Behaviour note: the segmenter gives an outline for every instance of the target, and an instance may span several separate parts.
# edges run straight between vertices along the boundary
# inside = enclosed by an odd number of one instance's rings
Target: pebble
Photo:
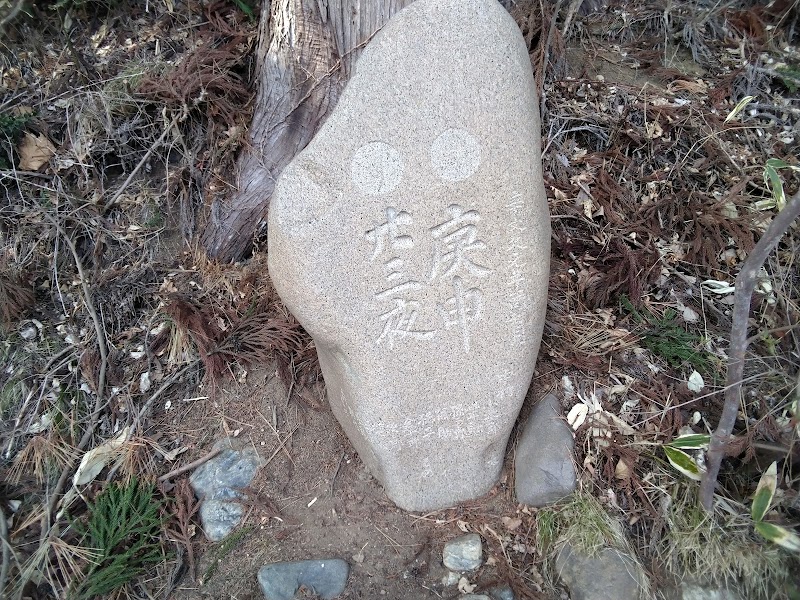
[[[625,554],[610,548],[604,548],[596,556],[589,556],[579,552],[567,544],[556,557],[556,569],[559,576],[569,590],[571,600],[640,600],[641,585],[636,575],[638,571],[633,560]]]
[[[239,449],[234,447],[234,440],[226,438],[214,444],[214,449],[223,448],[222,452],[196,469],[189,479],[195,494],[201,502],[199,513],[206,537],[212,541],[222,540],[240,523],[245,510],[238,501],[241,497],[239,490],[249,486],[258,468],[263,462],[254,448],[249,445]]]
[[[218,541],[223,539],[240,523],[244,513],[244,509],[242,505],[236,502],[211,499],[202,502],[199,512],[204,531],[208,539],[212,541]]]
[[[455,573],[452,571],[448,571],[446,575],[442,579],[442,585],[446,587],[452,586],[457,584],[460,578],[459,574]]]
[[[303,587],[325,600],[330,600],[342,594],[345,588],[349,572],[349,564],[342,559],[325,559],[275,563],[262,567],[258,573],[258,581],[267,600],[292,600],[299,589]]]
[[[502,585],[490,589],[489,593],[492,600],[515,600],[515,596],[510,586],[506,585]]]
[[[459,597],[459,600],[493,600],[489,596],[482,594],[468,594]]]
[[[481,537],[478,534],[472,533],[453,539],[445,544],[443,552],[443,563],[449,570],[461,572],[474,570],[480,567],[483,561]]]
[[[736,591],[712,586],[705,586],[693,581],[683,581],[678,589],[674,590],[672,594],[665,594],[671,600],[741,600],[742,598]]]
[[[561,407],[558,398],[552,394],[548,394],[535,405],[525,425],[517,446],[515,458],[515,491],[518,502],[535,507],[548,505],[572,493],[576,486],[576,476],[573,458],[574,439],[571,428],[561,419]]]

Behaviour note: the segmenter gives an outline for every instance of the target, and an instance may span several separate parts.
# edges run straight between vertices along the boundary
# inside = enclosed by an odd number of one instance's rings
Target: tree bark
[[[265,226],[269,202],[278,176],[283,169],[309,142],[335,106],[341,91],[352,73],[353,65],[367,41],[397,12],[414,0],[271,0],[263,0],[256,71],[258,89],[250,135],[250,146],[242,152],[237,164],[238,176],[237,191],[228,198],[216,198],[212,202],[209,218],[200,240],[209,257],[224,262],[238,261],[250,251],[255,233]]]

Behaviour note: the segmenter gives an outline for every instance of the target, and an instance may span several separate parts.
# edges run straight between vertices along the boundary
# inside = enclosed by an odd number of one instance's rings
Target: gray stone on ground
[[[481,566],[483,562],[482,543],[480,535],[472,533],[451,540],[445,544],[443,551],[443,562],[444,566],[453,571],[462,572],[475,570]]]
[[[336,106],[310,144],[282,172],[271,200],[268,229],[270,275],[281,298],[315,340],[332,410],[362,459],[395,503],[407,510],[436,510],[486,494],[497,481],[509,436],[530,383],[544,325],[549,274],[550,223],[542,176],[538,103],[528,52],[518,26],[496,0],[418,0],[396,14],[369,42]]]
[[[264,463],[252,446],[239,447],[239,441],[226,438],[215,443],[212,449],[223,448],[222,452],[196,469],[189,479],[192,487],[201,504],[199,512],[204,532],[209,540],[218,541],[224,538],[240,523],[245,511],[238,501],[241,497],[240,490],[250,485],[257,469]]]
[[[459,574],[452,571],[448,570],[441,580],[442,581],[442,585],[446,587],[451,586],[457,584],[460,578]]]
[[[666,595],[669,600],[742,600],[742,596],[737,591],[712,585],[704,585],[700,583],[692,581],[682,581],[679,586]]]
[[[299,589],[303,586],[307,590],[326,600],[330,600],[342,594],[345,588],[349,572],[349,564],[342,559],[326,559],[276,563],[264,566],[258,571],[258,581],[267,600],[292,600]]]
[[[489,593],[492,600],[515,600],[515,596],[513,591],[510,586],[506,585],[498,586],[490,589]]]
[[[492,600],[491,597],[483,594],[467,594],[459,597],[458,600]]]
[[[571,600],[641,600],[642,590],[637,569],[633,560],[625,554],[610,548],[604,548],[595,556],[589,556],[576,551],[567,544],[559,553],[556,559],[556,572],[569,590]]]
[[[532,506],[546,506],[572,493],[576,486],[576,475],[573,457],[574,438],[571,429],[561,417],[561,407],[557,397],[553,394],[548,394],[535,405],[525,425],[517,446],[515,458],[515,489],[518,502]]]

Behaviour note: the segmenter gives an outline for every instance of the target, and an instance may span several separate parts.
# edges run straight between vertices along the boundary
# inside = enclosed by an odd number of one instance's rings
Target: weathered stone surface
[[[513,591],[510,586],[506,585],[495,587],[489,590],[489,593],[492,600],[515,600],[515,596]]]
[[[664,596],[670,600],[742,600],[742,596],[735,590],[708,585],[703,585],[697,582],[691,581],[682,581],[677,588],[668,590]]]
[[[328,600],[332,599],[343,593],[349,573],[349,564],[341,559],[327,559],[277,563],[264,566],[258,571],[258,581],[267,600],[292,600],[299,589],[304,587],[318,597]]]
[[[559,553],[556,559],[556,567],[558,575],[568,588],[571,600],[640,600],[642,588],[635,564],[630,557],[611,548],[605,548],[595,556],[587,556],[574,550],[567,544]]]
[[[535,405],[526,423],[518,444],[515,459],[515,489],[518,502],[532,506],[543,506],[554,502],[572,493],[576,486],[576,476],[573,455],[574,439],[570,428],[561,417],[561,408],[557,397],[549,393]]]
[[[224,448],[222,452],[196,469],[189,479],[195,494],[202,501],[199,512],[205,534],[210,541],[218,541],[227,536],[239,523],[245,511],[238,500],[241,496],[239,491],[250,484],[258,467],[262,464],[262,460],[254,448],[247,446],[238,449],[236,441],[226,438],[215,443],[214,448]]]
[[[443,562],[444,566],[453,571],[461,572],[474,570],[480,567],[483,561],[482,546],[482,541],[480,535],[472,533],[454,539],[446,543],[443,549]]]
[[[527,50],[517,26],[496,0],[418,0],[394,16],[367,46],[334,112],[306,149],[284,171],[277,184],[269,214],[269,269],[279,295],[315,340],[332,409],[368,468],[398,505],[409,510],[434,510],[483,495],[496,483],[509,435],[530,382],[544,322],[549,266],[550,227],[541,171],[539,108]]]

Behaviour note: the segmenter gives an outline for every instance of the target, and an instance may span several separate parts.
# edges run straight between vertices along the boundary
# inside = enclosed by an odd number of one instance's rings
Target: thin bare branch
[[[191,470],[201,465],[210,460],[222,452],[223,448],[217,448],[200,458],[184,465],[159,477],[157,481],[161,482],[166,481],[183,473]]]
[[[748,345],[747,329],[752,295],[758,279],[758,273],[769,255],[795,220],[800,214],[800,192],[797,192],[787,203],[774,219],[767,230],[750,253],[744,263],[735,283],[734,305],[730,341],[730,357],[727,371],[723,410],[718,426],[712,436],[708,453],[707,470],[702,482],[700,495],[701,503],[706,511],[711,511],[718,473],[730,439],[741,403],[741,386],[744,372],[745,356]]]

